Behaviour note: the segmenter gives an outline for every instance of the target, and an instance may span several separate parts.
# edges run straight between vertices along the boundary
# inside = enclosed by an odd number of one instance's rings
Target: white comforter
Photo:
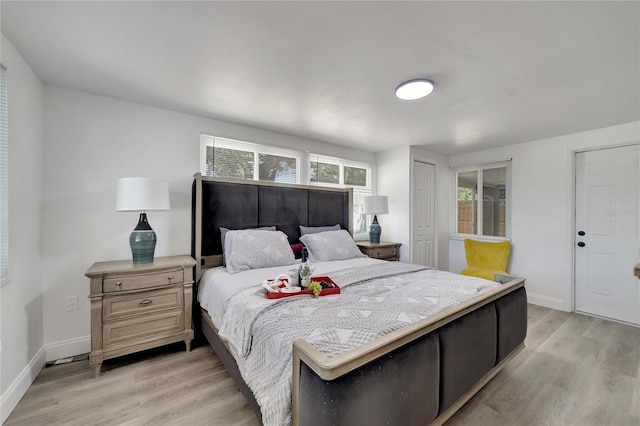
[[[328,356],[334,356],[406,325],[427,317],[499,285],[493,282],[396,262],[385,262],[364,258],[347,261],[318,263],[315,275],[329,275],[341,288],[341,294],[314,299],[309,296],[298,296],[268,301],[259,285],[263,280],[287,272],[288,267],[249,271],[231,275],[222,270],[206,272],[214,277],[208,289],[200,287],[199,301],[209,312],[219,330],[219,335],[227,341],[244,379],[254,393],[262,412],[264,426],[287,425],[291,423],[291,376],[292,340],[302,337]]]
[[[207,310],[215,325],[219,328],[225,311],[225,305],[228,299],[243,289],[257,286],[267,279],[272,279],[282,274],[286,274],[291,269],[298,269],[299,263],[288,266],[248,270],[234,274],[227,273],[224,267],[211,268],[205,271],[201,279],[198,290],[198,300],[201,307]],[[313,262],[314,276],[326,276],[328,273],[349,268],[385,262],[380,260],[365,257],[346,260],[325,262]]]

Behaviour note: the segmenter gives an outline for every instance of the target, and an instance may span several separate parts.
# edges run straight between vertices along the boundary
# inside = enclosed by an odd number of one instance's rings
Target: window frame
[[[452,208],[454,213],[452,216],[452,238],[457,239],[462,239],[469,238],[492,241],[509,241],[511,238],[511,227],[512,183],[511,174],[512,160],[498,162],[468,165],[457,167],[452,170],[453,187]],[[484,189],[484,171],[504,167],[505,169],[505,236],[501,236],[483,235],[483,229],[484,223],[483,215]],[[478,213],[476,220],[476,233],[464,233],[458,232],[458,174],[472,171],[477,171],[477,181],[478,191],[475,208]]]

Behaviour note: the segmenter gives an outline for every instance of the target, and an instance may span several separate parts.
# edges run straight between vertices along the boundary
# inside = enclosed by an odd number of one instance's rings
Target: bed
[[[341,295],[317,298],[298,296],[272,301],[266,299],[259,285],[265,277],[273,277],[291,268],[285,265],[228,272],[237,266],[233,253],[222,255],[221,227],[236,230],[275,226],[277,232],[256,230],[231,232],[230,247],[244,235],[273,238],[278,233],[292,245],[300,242],[300,225],[313,228],[334,225],[348,231],[352,229],[352,191],[347,189],[214,179],[195,174],[193,186],[192,254],[195,258],[198,302],[196,322],[262,423],[266,425],[282,424],[313,425],[442,424],[504,367],[524,346],[527,322],[524,278],[500,277],[500,284],[422,267],[359,257],[315,262],[315,275],[329,276],[341,287]],[[350,316],[365,316],[362,329],[353,327]],[[389,323],[379,323],[385,315],[394,318]],[[346,231],[333,231],[322,235],[342,235]],[[452,302],[454,293],[461,301]]]

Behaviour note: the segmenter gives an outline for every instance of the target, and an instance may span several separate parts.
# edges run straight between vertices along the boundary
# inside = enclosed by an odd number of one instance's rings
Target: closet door
[[[412,206],[413,210],[412,219],[412,239],[411,262],[416,264],[435,267],[435,196],[435,165],[417,161],[413,161],[412,189]]]

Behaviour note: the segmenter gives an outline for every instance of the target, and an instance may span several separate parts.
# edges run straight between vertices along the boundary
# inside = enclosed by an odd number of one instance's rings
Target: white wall
[[[374,154],[272,132],[141,105],[46,85],[45,92],[44,208],[43,245],[45,274],[44,285],[44,334],[48,360],[89,351],[90,325],[88,292],[89,281],[83,274],[93,262],[130,258],[129,235],[137,222],[138,213],[115,212],[115,188],[117,178],[128,176],[158,177],[168,180],[170,186],[171,210],[167,212],[149,212],[148,218],[157,235],[156,256],[190,254],[191,200],[192,175],[199,170],[199,137],[201,132],[249,141],[299,149],[360,161],[375,162]],[[80,310],[66,313],[64,299],[69,296],[78,296]]]
[[[526,278],[526,286],[530,302],[556,309],[567,311],[573,310],[574,198],[574,162],[575,152],[640,142],[640,121],[628,124],[515,145],[507,147],[451,157],[450,162],[453,167],[461,165],[492,162],[512,158],[512,220],[511,231],[513,248],[509,272]],[[459,272],[460,262],[454,263],[456,259],[464,259],[464,249],[462,241],[452,240],[450,250],[452,263],[449,270]]]
[[[376,194],[388,196],[389,213],[385,215],[379,215],[378,220],[382,229],[381,240],[401,243],[400,262],[410,262],[411,258],[410,253],[410,175],[411,168],[410,147],[407,146],[386,151],[376,154]]]
[[[8,40],[2,35],[1,44],[1,62],[7,67],[8,97],[9,173],[9,281],[0,288],[0,315],[2,346],[0,357],[0,412],[2,422],[6,419],[44,364],[42,304],[42,254],[41,237],[42,197],[43,103],[44,91],[43,84]]]
[[[389,214],[377,216],[382,228],[382,240],[402,243],[400,250],[400,262],[411,262],[411,219],[412,169],[414,159],[435,165],[436,175],[435,213],[436,223],[436,263],[438,268],[446,270],[448,266],[449,208],[450,171],[447,157],[429,151],[421,147],[411,147],[407,146],[382,152],[376,155],[377,171],[377,194],[389,196]]]

